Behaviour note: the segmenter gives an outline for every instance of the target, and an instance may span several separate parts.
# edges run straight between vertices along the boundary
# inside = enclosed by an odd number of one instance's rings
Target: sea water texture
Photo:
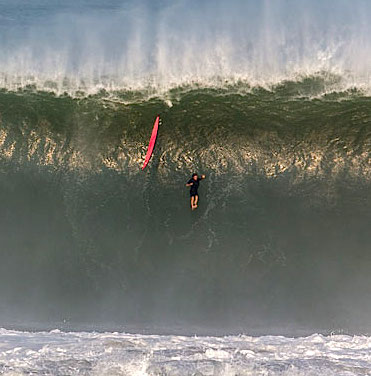
[[[338,376],[367,375],[371,374],[371,342],[369,337],[335,335],[327,337],[315,334],[305,338],[287,338],[279,336],[252,337],[248,336],[201,337],[168,336],[115,333],[96,333],[92,332],[66,333],[55,330],[50,332],[28,333],[5,330],[1,330],[0,371],[3,375],[48,375],[52,376],[67,375],[128,375],[132,376],[151,375],[177,375],[181,376],[254,375],[334,375]]]
[[[368,1],[247,1],[43,1],[0,0],[0,328],[1,373],[74,374],[289,374],[370,374],[369,346],[371,327],[371,161],[371,65],[371,6]],[[205,173],[208,178],[200,183],[200,207],[192,213],[185,184],[193,172]],[[155,150],[146,171],[141,170],[154,120],[159,113],[162,120]]]

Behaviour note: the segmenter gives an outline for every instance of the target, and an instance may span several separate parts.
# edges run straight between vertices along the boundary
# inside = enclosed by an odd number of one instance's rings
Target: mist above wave
[[[159,91],[192,83],[207,85],[223,85],[227,82],[247,82],[252,86],[267,86],[323,72],[341,77],[339,91],[353,87],[364,89],[371,87],[371,71],[368,64],[371,54],[370,28],[371,8],[367,2],[360,0],[354,2],[338,1],[335,6],[332,1],[290,1],[262,2],[234,0],[230,2],[217,1],[200,3],[195,1],[162,2],[152,3],[148,1],[111,1],[104,7],[80,1],[67,3],[62,7],[45,6],[38,0],[37,4],[18,13],[5,5],[1,5],[4,14],[14,21],[0,21],[2,36],[0,40],[0,86],[12,89],[32,84],[53,90],[70,92],[81,90],[91,93],[101,89],[112,90],[122,89],[139,90],[152,87]]]

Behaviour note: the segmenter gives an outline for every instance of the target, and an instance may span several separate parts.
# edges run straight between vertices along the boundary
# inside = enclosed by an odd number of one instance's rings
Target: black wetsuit
[[[189,184],[193,183],[190,187],[190,197],[198,195],[198,188],[201,180],[203,180],[203,178],[202,177],[198,177],[197,180],[196,180],[192,178],[186,183]]]

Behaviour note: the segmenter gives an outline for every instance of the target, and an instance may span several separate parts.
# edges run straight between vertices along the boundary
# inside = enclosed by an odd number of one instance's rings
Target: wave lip
[[[108,93],[114,97],[123,93],[134,93],[147,100],[154,97],[167,98],[174,92],[190,91],[200,89],[207,89],[233,91],[243,94],[249,93],[256,88],[271,91],[284,88],[293,90],[292,95],[307,96],[314,98],[334,93],[356,92],[367,96],[371,96],[371,81],[362,77],[357,77],[345,72],[341,73],[337,71],[316,71],[310,72],[294,72],[282,75],[257,78],[247,74],[212,75],[208,76],[187,75],[176,78],[149,76],[144,76],[134,79],[121,77],[114,75],[99,75],[91,77],[82,75],[50,74],[41,73],[19,74],[13,75],[6,72],[0,72],[0,88],[9,91],[16,91],[29,90],[50,92],[60,95],[68,94],[74,97],[79,97],[93,95],[98,95],[103,92]]]

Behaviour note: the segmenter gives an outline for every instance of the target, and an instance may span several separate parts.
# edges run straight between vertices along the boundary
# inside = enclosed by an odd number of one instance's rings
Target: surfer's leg
[[[191,199],[191,207],[193,211],[194,208],[194,202],[195,196],[191,196],[190,201]]]
[[[194,198],[194,207],[197,208],[198,200],[198,195],[195,195]]]

